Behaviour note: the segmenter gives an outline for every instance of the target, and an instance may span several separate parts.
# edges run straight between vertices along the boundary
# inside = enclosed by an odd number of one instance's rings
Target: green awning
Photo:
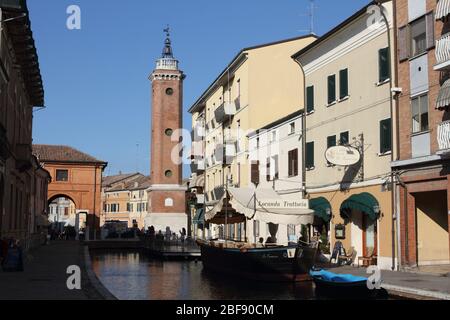
[[[314,215],[320,218],[326,222],[330,221],[331,217],[331,206],[329,202],[326,198],[322,197],[318,197],[320,198],[312,199],[309,201],[310,207],[310,209],[314,210]],[[328,211],[329,213],[326,212]]]
[[[349,218],[349,213],[353,210],[357,210],[364,213],[368,215],[371,220],[375,220],[378,218],[380,209],[379,204],[377,200],[374,196],[369,193],[362,193],[360,194],[356,194],[351,196],[346,200],[342,204],[340,210],[342,216]]]
[[[198,208],[200,209],[197,209],[196,213],[193,219],[193,223],[196,224],[204,224],[204,209],[202,208]]]

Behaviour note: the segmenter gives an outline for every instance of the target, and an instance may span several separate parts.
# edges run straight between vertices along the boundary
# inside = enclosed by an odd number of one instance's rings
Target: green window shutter
[[[327,148],[334,147],[332,146],[336,146],[336,136],[334,135],[335,136],[331,136],[327,137]]]
[[[336,101],[336,76],[334,75],[332,75],[328,77],[328,104],[330,104]]]
[[[342,69],[344,70],[340,70],[340,80],[339,78],[340,84],[340,99],[342,99],[348,96],[348,69]]]
[[[380,121],[380,153],[382,154],[388,152],[392,150],[391,135],[392,137],[391,123],[391,119],[388,119]]]
[[[307,99],[306,112],[308,113],[313,111],[314,109],[314,86],[311,86],[307,87],[307,93],[306,91]]]
[[[342,132],[340,135],[340,145],[347,145],[349,142],[349,133],[348,131],[346,132]]]
[[[379,82],[381,82],[385,81],[390,78],[389,71],[389,50],[388,48],[384,48],[379,50]]]
[[[314,142],[310,142],[306,144],[306,168],[308,168],[309,169],[314,167]]]

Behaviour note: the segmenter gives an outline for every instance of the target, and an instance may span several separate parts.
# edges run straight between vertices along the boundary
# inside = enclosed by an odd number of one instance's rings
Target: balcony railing
[[[436,49],[435,51],[437,63],[435,67],[434,66],[434,70],[443,70],[450,69],[450,33],[448,33],[444,35],[436,42]]]
[[[234,116],[236,113],[236,104],[233,102],[224,102],[214,111],[215,113],[215,118],[218,123],[222,123],[226,121],[228,117]]]
[[[205,127],[199,124],[197,124],[193,129],[191,132],[192,140],[195,141],[201,141],[205,136]]]
[[[156,63],[156,69],[159,70],[177,70],[178,68],[178,61],[174,59],[170,58],[160,58],[162,59],[158,59]]]
[[[215,157],[217,161],[223,164],[231,164],[231,163],[233,159],[236,155],[236,147],[235,143],[226,143],[224,144],[220,144],[216,146],[215,153]]]
[[[437,134],[438,144],[440,151],[445,151],[450,152],[450,121],[445,121],[438,125]]]
[[[205,170],[205,161],[203,160],[199,160],[195,159],[191,164],[191,171],[192,173],[196,173],[201,172]]]

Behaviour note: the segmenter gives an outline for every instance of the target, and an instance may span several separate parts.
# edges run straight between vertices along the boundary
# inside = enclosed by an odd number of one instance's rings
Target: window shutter
[[[270,158],[267,158],[266,167],[266,180],[269,181],[271,180],[270,169],[271,165],[270,167]]]
[[[348,131],[346,132],[342,132],[340,135],[340,144],[343,145],[347,145],[349,142],[349,133]]]
[[[340,99],[342,99],[348,96],[348,69],[344,69],[340,71]]]
[[[335,146],[336,146],[336,136],[330,136],[328,137],[327,138],[327,148],[329,148]]]
[[[435,40],[434,36],[435,36],[434,28],[435,24],[434,13],[433,11],[426,15],[426,33],[427,49],[430,49],[434,47],[435,45]]]
[[[328,77],[328,104],[330,104],[336,101],[336,79],[335,75],[332,75]]]
[[[293,164],[293,172],[294,170],[293,174],[294,176],[298,176],[298,149],[294,149],[296,150],[293,150],[293,160],[292,158]]]
[[[410,48],[409,29],[409,25],[399,28],[398,35],[398,47],[399,61],[403,61],[410,58]]]
[[[259,161],[255,162],[254,161],[251,165],[251,182],[255,184],[259,184]]]
[[[382,82],[390,78],[389,71],[389,50],[388,48],[384,48],[379,50],[379,82]]]
[[[307,93],[306,91],[307,99],[307,107],[306,112],[308,113],[313,111],[314,109],[314,86],[309,86],[311,87],[307,87]]]
[[[314,166],[314,142],[311,142],[306,144],[306,168],[313,168]]]
[[[382,154],[392,150],[391,142],[391,137],[392,133],[391,126],[391,119],[388,119],[380,121],[380,153]]]

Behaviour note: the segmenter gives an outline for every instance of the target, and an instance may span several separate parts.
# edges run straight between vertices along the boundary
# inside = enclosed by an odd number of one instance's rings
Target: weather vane
[[[170,28],[168,24],[167,27],[162,31],[166,33],[167,37],[170,37]]]

